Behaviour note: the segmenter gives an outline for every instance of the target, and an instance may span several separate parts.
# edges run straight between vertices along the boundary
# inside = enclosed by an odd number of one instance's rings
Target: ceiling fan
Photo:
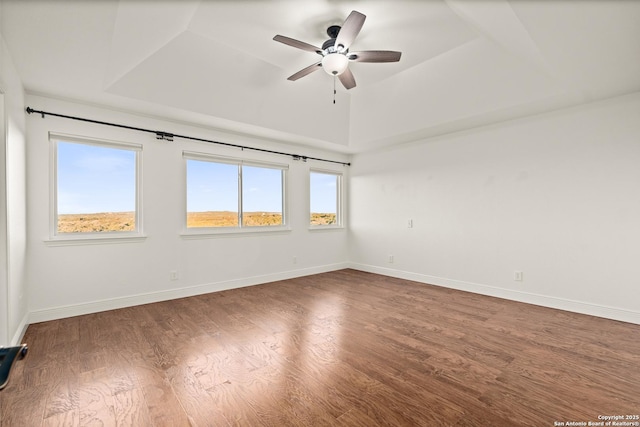
[[[374,50],[354,52],[350,52],[349,48],[363,26],[366,16],[354,10],[347,17],[342,26],[334,25],[328,27],[327,33],[330,38],[323,43],[322,48],[317,47],[307,43],[281,35],[275,35],[274,40],[299,49],[312,52],[322,56],[322,60],[301,70],[290,76],[288,80],[295,81],[321,68],[329,74],[337,77],[346,89],[350,89],[356,86],[355,78],[348,67],[349,62],[371,62],[375,63],[390,62],[398,62],[401,56],[401,52],[394,51]]]

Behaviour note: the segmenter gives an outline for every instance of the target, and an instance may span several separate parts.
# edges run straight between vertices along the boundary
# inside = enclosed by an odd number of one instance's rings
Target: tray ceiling
[[[28,92],[87,102],[281,140],[352,153],[488,124],[640,90],[640,1],[505,1],[415,1],[236,1],[33,1],[1,0],[1,32]],[[293,83],[285,78],[318,60],[317,56],[271,40],[278,33],[320,46],[325,39],[327,26],[341,23],[352,9],[368,15],[363,28],[351,50],[385,49],[403,51],[400,63],[381,64],[351,63],[358,87],[346,92],[338,83],[337,102],[333,105],[333,77],[319,71]]]

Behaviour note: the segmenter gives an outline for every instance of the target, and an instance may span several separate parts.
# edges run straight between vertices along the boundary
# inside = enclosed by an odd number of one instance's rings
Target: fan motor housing
[[[323,43],[322,48],[326,52],[329,48],[334,47],[336,39],[334,38],[332,38],[327,40]]]
[[[330,38],[323,43],[322,47],[324,56],[325,55],[330,53],[334,53],[339,51],[338,46],[335,47],[336,39],[342,27],[338,25],[332,25],[327,28],[327,34]],[[345,53],[349,51],[346,49],[340,53]]]
[[[332,39],[338,38],[337,37],[337,36],[341,28],[341,26],[337,25],[332,25],[327,28],[327,35]]]

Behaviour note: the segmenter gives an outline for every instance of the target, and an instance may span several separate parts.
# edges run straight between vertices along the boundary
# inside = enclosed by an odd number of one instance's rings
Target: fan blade
[[[276,35],[273,39],[274,40],[293,47],[303,50],[313,52],[320,54],[322,53],[322,49],[301,41],[284,36],[280,35]]]
[[[347,90],[352,88],[356,86],[355,78],[354,77],[351,71],[350,71],[348,67],[342,74],[338,75],[338,77],[340,81]]]
[[[351,52],[347,54],[348,59],[352,61],[359,62],[371,62],[375,63],[388,62],[398,62],[401,56],[401,52],[393,51],[389,51],[374,50],[370,51]]]
[[[354,10],[350,14],[346,19],[338,34],[334,47],[343,46],[346,50],[352,44],[356,37],[359,33],[364,23],[366,16]]]
[[[313,72],[322,68],[321,63],[322,62],[318,62],[301,70],[294,74],[289,77],[288,76],[288,80],[293,81],[297,80]]]

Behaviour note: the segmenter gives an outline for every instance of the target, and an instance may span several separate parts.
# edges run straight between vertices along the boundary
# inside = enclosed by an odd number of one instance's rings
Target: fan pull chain
[[[335,106],[336,100],[336,77],[334,74],[333,87],[333,103]]]

